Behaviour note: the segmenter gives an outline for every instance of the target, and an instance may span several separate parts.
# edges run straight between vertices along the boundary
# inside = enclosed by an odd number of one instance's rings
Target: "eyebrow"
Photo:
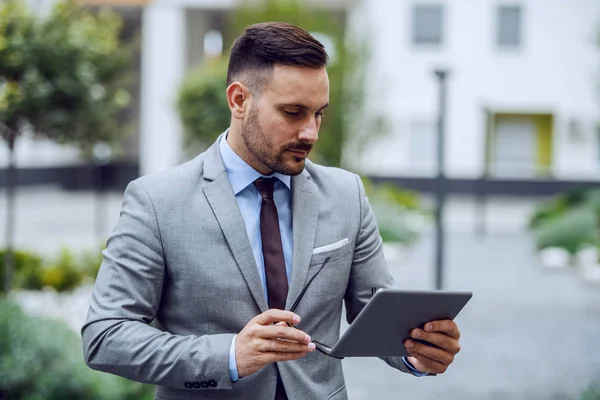
[[[297,103],[281,103],[283,104],[278,104],[277,107],[282,108],[287,107],[291,107],[307,110],[309,109],[309,107],[305,105]],[[317,110],[319,111],[323,110],[329,106],[329,103],[326,104]]]

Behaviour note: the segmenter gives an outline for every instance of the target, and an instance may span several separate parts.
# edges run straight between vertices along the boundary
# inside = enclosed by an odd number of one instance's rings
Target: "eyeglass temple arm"
[[[294,312],[302,298],[312,282],[321,271],[327,264],[330,260],[331,257],[327,257],[321,266],[317,271],[306,284],[301,292],[295,301],[290,309],[291,312]],[[313,340],[313,343],[315,343],[317,350],[328,356],[339,359],[343,359],[343,357],[332,356],[330,353],[332,349],[328,346],[322,343]],[[287,325],[297,329],[295,325],[288,322]]]
[[[294,312],[303,296],[314,279],[330,260],[331,257],[327,257],[324,261],[320,268],[318,270],[311,278],[305,286],[293,304],[289,311]]]

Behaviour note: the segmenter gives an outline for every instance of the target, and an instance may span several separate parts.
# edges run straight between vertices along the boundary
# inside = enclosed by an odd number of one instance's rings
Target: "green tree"
[[[7,171],[7,248],[5,274],[5,290],[10,290],[13,263],[12,256],[14,227],[15,175],[14,149],[17,139],[24,134],[79,146],[85,154],[90,154],[95,143],[102,142],[111,143],[123,132],[121,128],[123,121],[118,114],[128,106],[130,98],[128,91],[123,88],[127,78],[133,46],[123,44],[120,40],[121,20],[117,15],[106,10],[95,13],[70,1],[56,3],[50,12],[43,16],[27,8],[24,0],[7,0],[0,3],[0,136],[7,144],[9,151],[9,163]]]
[[[227,62],[222,58],[206,61],[201,67],[189,73],[186,77],[179,91],[177,106],[183,126],[185,147],[191,157],[209,147],[224,130],[229,126],[231,114],[228,106],[225,92],[226,86],[226,76]]]

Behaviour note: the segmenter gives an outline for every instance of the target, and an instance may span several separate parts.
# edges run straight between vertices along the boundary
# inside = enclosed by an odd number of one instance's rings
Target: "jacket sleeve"
[[[231,389],[228,365],[228,355],[234,334],[196,336],[192,335],[181,336],[162,331],[150,325],[156,316],[160,305],[166,271],[159,224],[151,198],[140,182],[134,180],[126,189],[120,217],[103,253],[104,257],[95,284],[86,322],[82,329],[83,349],[85,361],[91,368],[121,376],[136,381],[186,390]],[[192,385],[201,381],[211,383],[207,385]]]
[[[348,322],[351,324],[372,296],[372,289],[389,288],[393,286],[393,280],[383,253],[382,241],[375,216],[370,206],[361,179],[356,175],[359,195],[360,209],[360,226],[357,234],[352,267],[349,283],[345,296],[345,301]],[[387,364],[403,372],[410,373],[409,369],[400,357],[381,357]]]

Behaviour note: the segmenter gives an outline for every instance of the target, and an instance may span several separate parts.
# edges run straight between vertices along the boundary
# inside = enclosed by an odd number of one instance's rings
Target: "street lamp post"
[[[438,81],[439,91],[438,102],[437,135],[437,175],[436,206],[435,219],[436,227],[435,270],[435,288],[439,290],[443,289],[444,255],[445,246],[444,245],[444,229],[443,220],[446,192],[446,178],[444,170],[445,158],[445,135],[447,91],[447,83],[448,71],[444,69],[436,69],[434,73]]]

